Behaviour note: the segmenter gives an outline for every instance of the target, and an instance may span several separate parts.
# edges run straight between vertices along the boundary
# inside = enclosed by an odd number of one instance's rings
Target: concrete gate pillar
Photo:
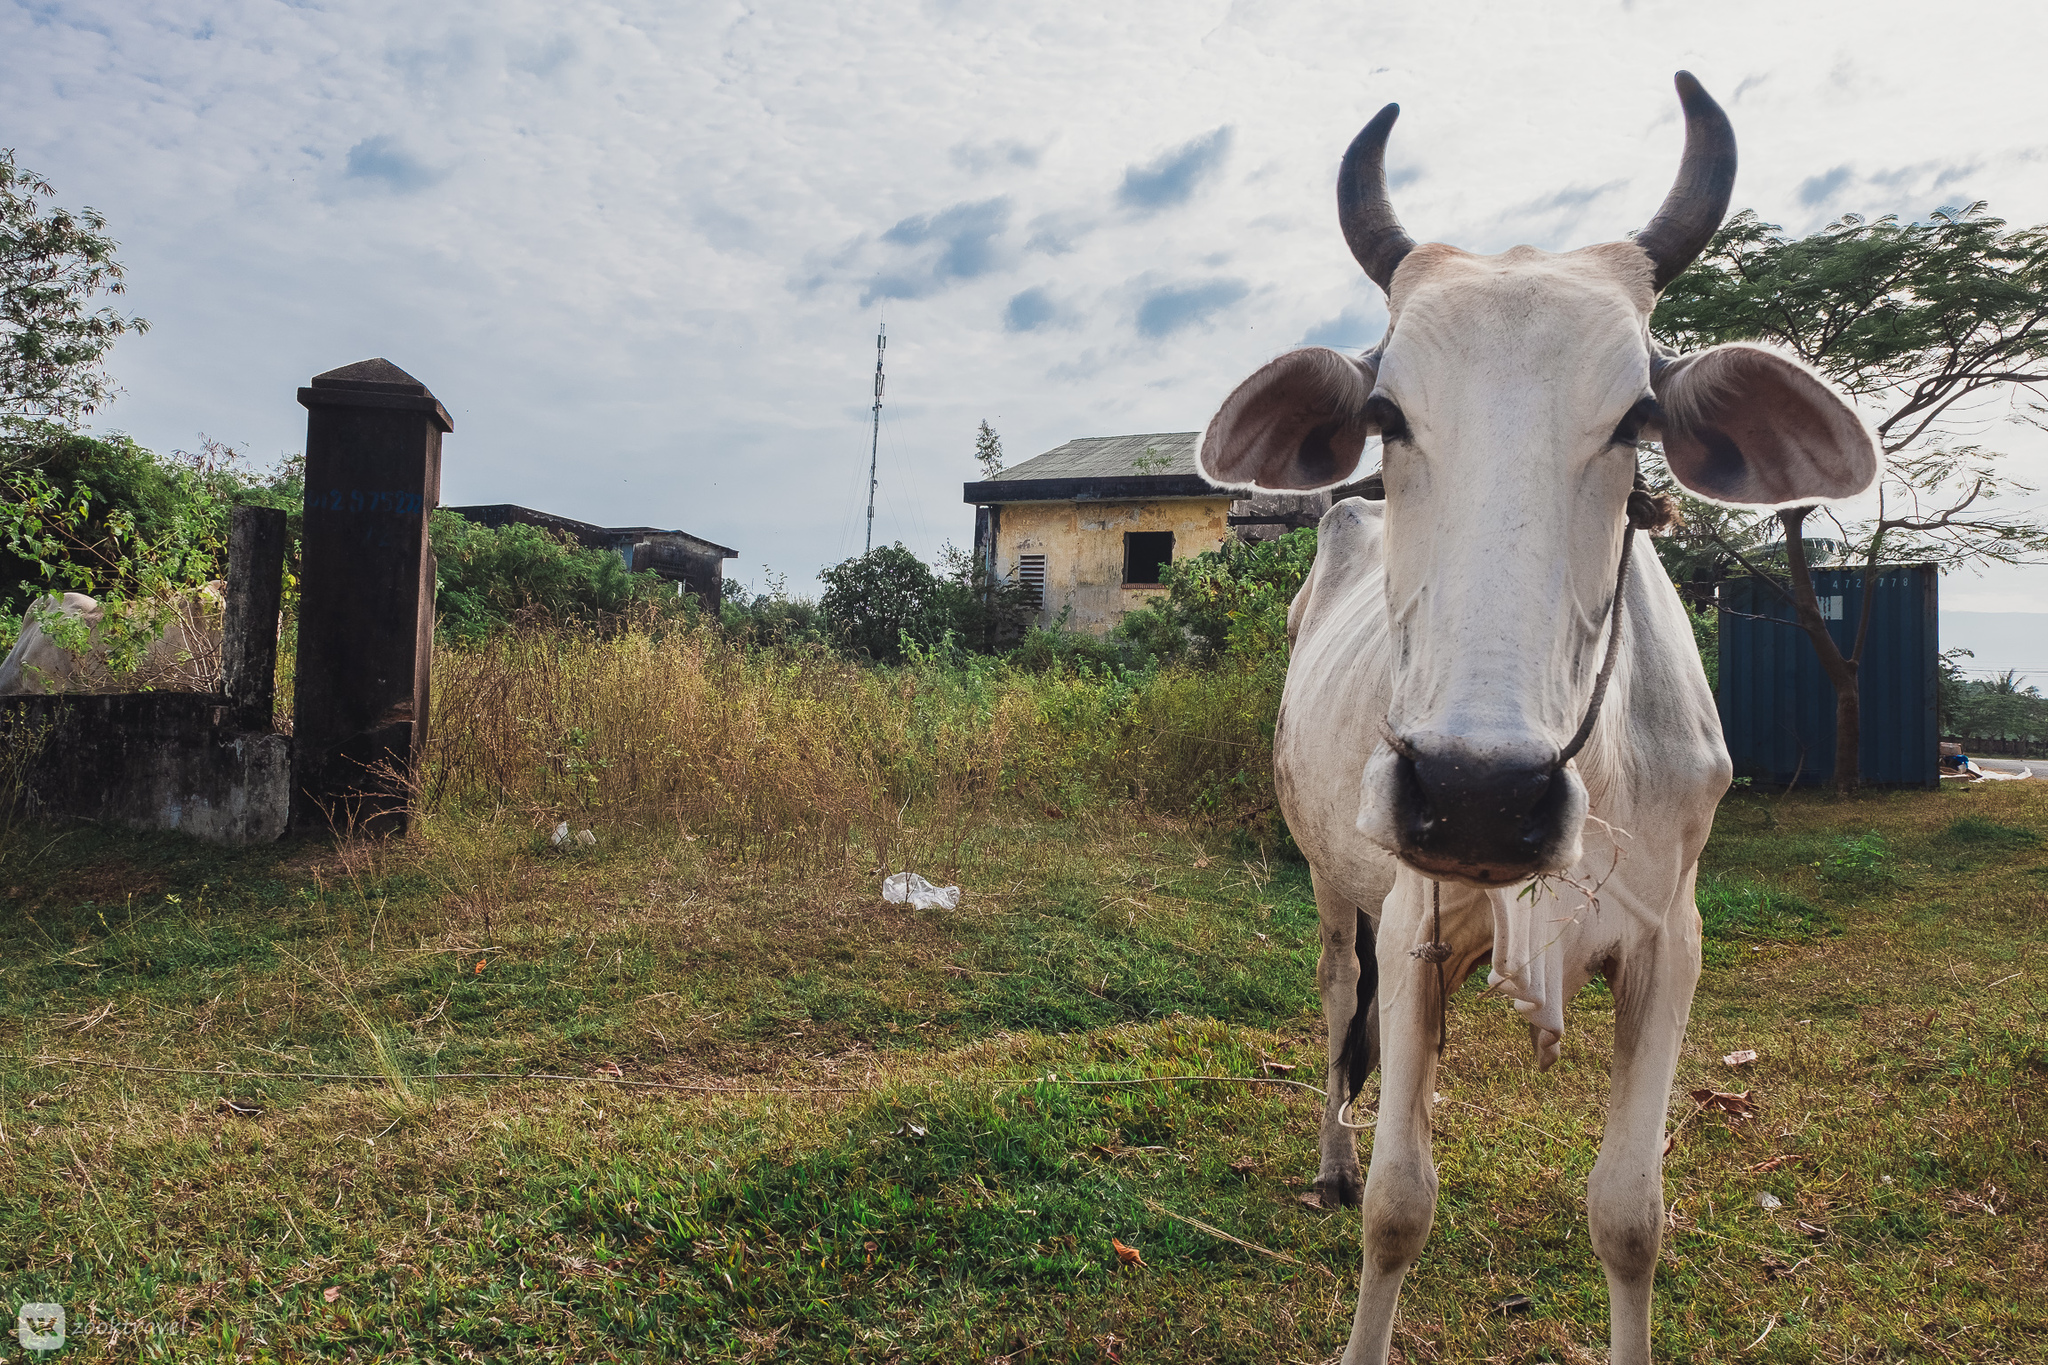
[[[282,509],[239,505],[232,511],[222,645],[222,690],[233,706],[235,727],[243,732],[268,733],[274,731],[275,672],[284,557],[287,540],[287,515]]]
[[[442,434],[453,431],[449,415],[425,386],[385,359],[370,359],[317,375],[297,398],[309,410],[295,698],[292,828],[302,830],[351,828],[398,834],[406,830],[407,791],[415,779],[425,746],[436,578],[426,519],[438,502]]]

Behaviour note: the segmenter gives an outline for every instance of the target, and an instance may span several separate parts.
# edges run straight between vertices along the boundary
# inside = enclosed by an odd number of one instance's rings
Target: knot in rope
[[[1653,533],[1674,529],[1684,523],[1677,500],[1670,495],[1654,493],[1650,490],[1639,468],[1634,476],[1633,487],[1627,499],[1627,518],[1631,528]]]

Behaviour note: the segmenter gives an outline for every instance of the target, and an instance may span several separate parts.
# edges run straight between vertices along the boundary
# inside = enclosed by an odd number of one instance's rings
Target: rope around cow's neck
[[[1634,534],[1639,529],[1650,531],[1669,526],[1677,517],[1676,505],[1670,497],[1652,494],[1639,468],[1626,504],[1626,523],[1610,610],[1609,640],[1601,668],[1596,676],[1585,715],[1576,733],[1560,752],[1554,766],[1559,770],[1582,750],[1597,723],[1609,682],[1618,661],[1624,611],[1624,597]]]
[[[1575,734],[1561,750],[1554,764],[1554,769],[1561,769],[1581,751],[1590,737],[1601,711],[1606,690],[1618,660],[1624,610],[1624,591],[1636,526],[1632,517],[1625,529],[1609,616],[1610,623],[1609,638],[1603,662],[1593,684],[1586,713]]]

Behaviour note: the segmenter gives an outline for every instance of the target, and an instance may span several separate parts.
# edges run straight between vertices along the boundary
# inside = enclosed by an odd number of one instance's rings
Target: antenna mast
[[[879,324],[877,339],[877,360],[874,383],[873,430],[871,441],[870,485],[867,512],[866,553],[872,553],[879,431],[879,417],[884,389],[883,361],[886,342],[886,323]]]

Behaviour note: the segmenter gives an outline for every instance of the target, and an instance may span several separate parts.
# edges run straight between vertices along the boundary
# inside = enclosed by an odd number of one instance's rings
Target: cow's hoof
[[[1355,1207],[1362,1203],[1363,1183],[1359,1169],[1353,1165],[1331,1174],[1319,1175],[1315,1187],[1319,1199],[1324,1208]]]

